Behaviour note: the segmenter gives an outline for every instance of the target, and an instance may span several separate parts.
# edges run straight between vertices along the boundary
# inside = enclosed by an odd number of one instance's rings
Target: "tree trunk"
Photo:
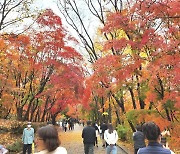
[[[45,106],[44,107],[43,114],[41,118],[41,122],[43,122],[45,120],[45,116],[47,112],[47,109],[48,101],[50,97],[49,95],[46,99]]]
[[[112,112],[111,104],[109,102],[109,106],[108,115],[109,123],[112,123],[112,116],[111,112]]]
[[[34,103],[31,110],[30,121],[32,121],[34,117],[34,114],[38,106],[38,102],[39,102],[37,97],[36,102],[37,103]]]
[[[144,101],[141,97],[141,92],[139,80],[138,74],[137,76],[136,74],[137,84],[138,98],[141,110],[142,109],[144,109],[145,105]]]
[[[38,120],[39,108],[38,106],[38,108],[35,115],[34,122],[37,122]]]
[[[52,124],[55,125],[56,125],[56,118],[58,114],[54,114],[52,115],[51,113]]]
[[[125,112],[124,101],[123,96],[120,96],[120,100],[113,94],[111,92],[111,94],[114,98],[121,109],[123,114]]]
[[[118,124],[121,124],[121,120],[120,119],[118,110],[114,102],[115,101],[111,101],[113,102],[114,109],[115,107],[115,111],[117,118]]]
[[[40,87],[36,95],[38,95],[42,93],[44,89],[46,84],[48,81],[50,77],[53,72],[53,65],[51,65],[47,73],[47,76],[42,77],[41,81],[40,82],[40,86],[39,84]],[[29,103],[28,108],[24,117],[24,120],[29,120],[28,117],[29,119],[29,114],[31,106],[35,98],[35,95],[33,95]]]
[[[29,114],[32,104],[33,101],[35,97],[33,95],[29,103],[28,108],[24,116],[24,120],[27,121],[29,121]]]
[[[165,106],[165,110],[167,117],[168,121],[171,121],[170,114],[169,115],[169,111]]]
[[[17,120],[22,121],[23,108],[21,107],[17,107]]]
[[[129,119],[128,122],[133,132],[136,132],[136,130],[133,124]]]
[[[102,113],[106,112],[105,111],[104,106],[104,97],[101,97],[101,103]],[[104,122],[106,122],[107,121],[105,115],[103,113],[102,120]]]
[[[128,87],[129,92],[130,92],[133,105],[133,108],[136,109],[137,107],[136,108],[136,103],[134,95],[134,93],[131,87]]]

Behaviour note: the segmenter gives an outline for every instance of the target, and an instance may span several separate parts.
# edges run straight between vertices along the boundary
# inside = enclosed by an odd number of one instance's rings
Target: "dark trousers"
[[[98,141],[96,136],[94,146],[97,145],[98,145]]]
[[[23,154],[26,154],[26,150],[28,153],[29,154],[33,153],[32,152],[32,144],[24,144],[23,147]]]
[[[85,154],[94,154],[94,144],[84,144],[84,150]]]
[[[134,149],[134,154],[138,154],[137,153],[139,149],[138,147],[138,149]]]

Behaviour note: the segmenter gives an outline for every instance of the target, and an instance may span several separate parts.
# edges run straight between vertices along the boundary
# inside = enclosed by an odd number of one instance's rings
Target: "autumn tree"
[[[128,44],[131,48],[132,53],[131,56],[133,58],[140,64],[135,71],[135,77],[137,81],[137,91],[138,91],[140,107],[143,109],[145,105],[144,98],[142,101],[141,90],[140,84],[146,81],[140,78],[143,77],[143,68],[147,69],[147,63],[150,67],[155,66],[154,63],[157,59],[161,61],[162,60],[161,55],[159,58],[160,53],[164,57],[168,57],[174,59],[174,54],[176,55],[177,42],[177,38],[174,33],[170,33],[171,29],[174,29],[174,31],[177,31],[176,26],[178,18],[176,11],[174,13],[170,10],[177,10],[174,4],[177,4],[177,1],[173,1],[169,2],[163,1],[160,3],[152,3],[152,5],[150,1],[139,2],[135,3],[129,13],[126,9],[124,13],[116,13],[109,17],[110,21],[109,21],[104,29],[106,31],[111,31],[115,29],[121,29],[127,33],[128,39],[123,38],[118,40],[108,42],[106,46],[109,46],[108,49],[111,49],[112,47],[120,49],[121,52]],[[155,87],[155,91],[160,94],[162,99],[163,95],[166,86],[161,85],[163,82],[159,76],[160,72],[163,71],[163,76],[168,75],[169,73],[167,67],[163,66],[164,70],[154,73],[149,73],[152,75],[156,75],[158,85],[158,89]],[[166,46],[167,48],[171,42],[174,49],[170,49],[173,54],[170,54],[170,51],[166,51]],[[168,63],[169,65],[169,60],[164,59],[164,63]],[[161,6],[164,13],[157,8]],[[168,114],[166,110],[167,117],[170,121]],[[177,65],[172,63],[173,67]],[[142,16],[147,13],[149,15]],[[117,43],[120,43],[119,47]],[[154,54],[158,52],[158,55]],[[173,77],[167,77],[170,79]],[[169,10],[168,6],[171,8]],[[141,83],[139,81],[141,80]],[[168,82],[171,80],[167,81]],[[178,60],[178,56],[177,57]]]
[[[7,35],[3,35],[4,39],[6,43],[7,49],[3,48],[2,49],[4,52],[3,58],[7,60],[8,66],[8,71],[6,71],[6,75],[9,75],[12,82],[13,88],[9,91],[5,92],[9,94],[14,97],[13,98],[17,112],[17,116],[19,120],[41,120],[41,117],[44,121],[44,114],[47,114],[47,112],[52,115],[56,115],[66,107],[72,102],[77,103],[80,101],[80,93],[82,90],[83,71],[81,67],[82,56],[72,47],[67,45],[67,41],[71,42],[75,42],[74,38],[68,35],[62,25],[61,19],[50,10],[47,10],[37,19],[36,28],[28,32],[29,36],[23,35],[17,35],[13,34]],[[46,111],[41,115],[38,114],[42,111]],[[40,98],[41,95],[44,98]]]
[[[107,14],[113,10],[113,11],[118,12],[122,10],[123,6],[122,0],[104,1],[100,0],[96,1],[92,0],[83,0],[81,1],[58,1],[58,5],[60,9],[59,9],[64,16],[68,24],[76,31],[83,46],[83,47],[89,56],[88,57],[88,62],[93,63],[100,58],[101,58],[104,53],[102,53],[102,47],[98,48],[98,44],[102,44],[103,40],[110,40],[114,38],[119,37],[117,33],[110,33],[110,35],[105,32],[104,31],[103,36],[102,38],[98,40],[94,40],[94,34],[91,29],[97,29],[97,26],[95,26],[94,22],[97,22],[97,25],[101,25],[98,27],[101,27],[105,25],[106,17]],[[124,108],[123,101],[123,96],[121,96],[121,98],[115,96],[118,104],[121,104],[122,109]],[[101,100],[101,104],[103,104],[104,97],[103,99],[102,96],[95,96],[94,100]],[[108,53],[111,54],[116,55],[117,54],[113,48],[112,48],[110,52]],[[96,97],[102,97],[97,99],[96,98]],[[89,14],[87,15],[85,17],[85,14]],[[86,21],[91,21],[90,23]],[[94,70],[90,71],[93,72]]]
[[[122,5],[118,5],[122,1],[98,1],[94,2],[90,1],[85,1],[91,13],[97,17],[104,27],[102,29],[102,33],[107,41],[101,39],[101,47],[96,50],[88,50],[90,62],[94,63],[92,76],[88,79],[87,84],[86,96],[84,96],[84,100],[88,101],[89,96],[89,102],[95,101],[94,103],[98,100],[100,108],[110,110],[106,106],[108,100],[113,98],[122,110],[122,112],[124,107],[126,112],[133,109],[138,111],[138,109],[153,110],[157,112],[159,116],[159,121],[162,117],[165,121],[178,122],[178,112],[177,107],[179,106],[178,93],[178,76],[177,78],[179,54],[178,53],[179,26],[178,22],[179,18],[179,4],[177,0],[165,1],[167,0],[155,1],[148,0],[144,1],[128,1]],[[97,49],[94,40],[90,41],[85,40],[85,35],[89,40],[87,28],[83,22],[80,8],[77,1],[66,1],[60,5],[64,8],[64,15],[69,23],[77,32],[82,39],[85,46],[89,47],[87,43],[93,44],[93,49]],[[108,4],[108,2],[112,4],[109,10],[105,7],[99,7],[99,10],[94,10],[96,9],[95,4],[101,4],[96,6],[103,6],[104,2]],[[78,19],[85,33],[81,33],[77,23]],[[118,9],[112,9],[114,6],[122,6]],[[74,16],[69,16],[73,12]],[[76,14],[78,18],[73,18]],[[128,105],[130,101],[132,105]],[[101,52],[103,54],[97,54]]]
[[[45,31],[38,34],[38,38],[48,41],[38,45],[41,45],[37,48],[45,47],[43,46],[46,45],[46,47],[43,52],[46,53],[42,55],[44,55],[48,57],[45,57],[45,63],[49,66],[53,67],[53,71],[52,75],[49,80],[49,84],[50,90],[52,90],[54,94],[54,95],[49,96],[49,91],[47,96],[49,100],[53,100],[53,102],[54,106],[51,106],[50,109],[52,115],[56,117],[59,112],[63,110],[66,105],[66,108],[68,104],[75,103],[75,104],[79,102],[81,98],[82,88],[83,74],[81,66],[81,62],[82,58],[81,56],[74,48],[67,45],[66,40],[73,43],[76,40],[72,37],[67,35],[67,34],[62,25],[60,18],[52,13],[49,9],[45,13],[41,15],[38,21],[39,21],[42,27],[47,26],[49,29],[49,31]],[[48,52],[49,56],[49,58],[46,54]]]
[[[162,129],[172,125],[176,128],[174,124],[179,122],[178,116],[179,110],[178,112],[179,101],[178,96],[179,94],[177,77],[179,56],[178,51],[179,27],[178,22],[179,18],[178,13],[178,1],[148,1],[139,1],[135,2],[126,9],[120,12],[116,12],[108,15],[106,24],[102,31],[108,33],[113,33],[119,30],[123,30],[127,36],[107,41],[104,46],[104,51],[108,51],[112,49],[120,54],[117,55],[120,60],[112,63],[112,58],[114,61],[118,58],[114,55],[111,57],[107,56],[98,60],[94,66],[97,71],[92,77],[97,77],[90,81],[96,84],[103,81],[105,89],[103,90],[100,86],[102,94],[103,92],[106,96],[106,89],[109,88],[113,81],[111,77],[115,78],[116,85],[120,84],[120,88],[127,87],[132,97],[136,96],[138,99],[140,109],[154,110],[158,116],[155,121],[160,124]],[[154,117],[152,114],[150,119],[144,115],[144,117],[141,122],[147,121]],[[134,109],[137,109],[137,103],[132,99]],[[125,70],[123,70],[123,64],[125,64]],[[115,76],[115,74],[119,74],[119,76]],[[134,93],[135,89],[138,93]],[[164,119],[162,123],[159,122]],[[96,65],[100,62],[100,65]],[[129,97],[124,94],[127,98]]]

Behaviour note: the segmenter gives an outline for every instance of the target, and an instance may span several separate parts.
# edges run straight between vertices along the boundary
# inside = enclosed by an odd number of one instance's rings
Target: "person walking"
[[[138,149],[141,148],[145,147],[146,146],[145,143],[145,137],[142,131],[142,126],[141,125],[137,125],[136,128],[136,132],[133,133],[134,148],[134,154],[137,154]]]
[[[83,127],[82,135],[84,146],[84,153],[87,154],[94,154],[94,146],[96,135],[95,128],[91,126],[91,121],[87,121],[87,125],[84,129]]]
[[[63,126],[64,124],[64,130],[66,133],[67,129],[67,120],[65,120]]]
[[[0,145],[0,154],[7,154],[8,152],[8,150],[2,145]]]
[[[101,124],[100,128],[101,132],[102,144],[103,144],[102,147],[106,147],[105,146],[104,133],[106,129],[107,131],[107,127],[108,128],[106,123],[104,121],[103,124]]]
[[[138,154],[169,154],[174,153],[169,149],[163,148],[163,147],[160,143],[160,139],[161,135],[159,126],[157,125],[153,122],[148,122],[144,124],[143,125],[142,129],[144,134],[148,141],[148,146],[143,148],[141,148],[138,150]]]
[[[104,138],[106,142],[106,154],[112,154],[110,153],[114,154],[117,154],[117,149],[116,144],[118,140],[118,135],[116,129],[115,131],[112,125],[113,124],[108,124],[108,128],[109,129],[105,130],[104,134]]]
[[[67,151],[64,147],[60,147],[60,141],[59,139],[58,132],[54,126],[52,125],[49,125],[42,127],[39,129],[38,128],[36,142],[37,148],[39,152],[35,153],[36,154],[67,154]]]
[[[91,125],[95,128],[96,134],[96,136],[94,146],[96,145],[97,148],[98,146],[98,141],[99,129],[97,123],[93,123],[93,125]]]
[[[168,147],[167,137],[171,135],[170,134],[169,130],[166,130],[166,129],[162,132],[161,133],[161,142],[160,142],[163,146],[164,147]]]
[[[27,128],[24,128],[22,137],[23,147],[23,154],[26,154],[26,150],[28,153],[29,154],[33,153],[32,152],[32,144],[34,141],[34,128],[31,127],[31,122],[28,122],[27,124]]]

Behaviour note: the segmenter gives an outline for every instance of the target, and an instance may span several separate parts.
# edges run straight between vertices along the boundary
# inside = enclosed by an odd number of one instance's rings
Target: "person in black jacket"
[[[108,126],[104,121],[103,123],[100,127],[101,131],[102,141],[103,144],[102,147],[105,147],[105,143],[106,143],[104,139],[104,134],[105,130],[109,129],[108,128]]]
[[[99,129],[97,123],[93,123],[92,125],[95,129],[96,133],[96,137],[94,147],[96,145],[98,148],[98,138],[97,138],[99,133]]]
[[[95,128],[91,126],[91,121],[87,121],[87,126],[83,129],[82,134],[83,141],[84,145],[84,150],[85,154],[94,154],[94,145],[96,137],[96,135]]]

